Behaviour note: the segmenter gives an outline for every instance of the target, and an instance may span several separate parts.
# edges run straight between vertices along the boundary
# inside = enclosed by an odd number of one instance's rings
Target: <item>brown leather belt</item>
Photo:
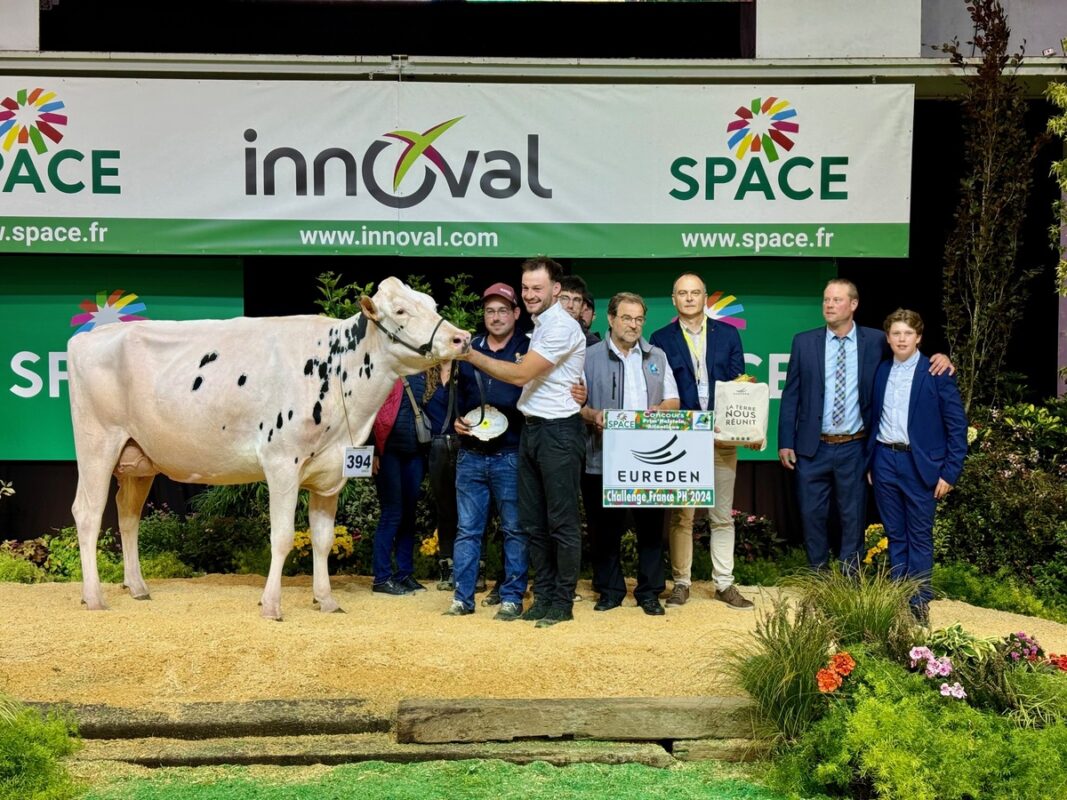
[[[864,429],[852,434],[821,434],[819,439],[823,442],[829,444],[840,444],[855,441],[866,437],[867,433]]]

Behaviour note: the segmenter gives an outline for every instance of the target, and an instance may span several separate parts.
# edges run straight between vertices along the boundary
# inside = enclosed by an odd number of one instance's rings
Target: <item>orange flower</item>
[[[816,677],[819,691],[822,693],[828,693],[836,691],[842,684],[842,679],[840,675],[827,667],[818,671]]]
[[[832,656],[829,665],[829,669],[841,676],[847,676],[852,672],[856,665],[854,659],[846,652],[842,651]]]

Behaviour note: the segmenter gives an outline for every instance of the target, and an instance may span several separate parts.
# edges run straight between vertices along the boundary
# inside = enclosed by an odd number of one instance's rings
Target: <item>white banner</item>
[[[150,80],[0,76],[0,251],[362,253],[600,256],[762,255],[907,255],[913,96],[912,86],[652,86],[448,84],[384,82]]]
[[[713,412],[681,411],[655,412],[606,410],[603,438],[603,506],[673,507],[680,506],[714,506]]]

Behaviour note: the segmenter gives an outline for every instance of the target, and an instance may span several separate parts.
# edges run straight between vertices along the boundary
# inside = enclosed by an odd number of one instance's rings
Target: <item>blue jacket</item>
[[[778,445],[780,449],[790,449],[806,457],[814,456],[820,440],[824,407],[825,379],[826,326],[797,334],[793,338],[785,385],[779,408]],[[892,354],[882,330],[857,326],[858,396],[863,429],[869,432],[872,426],[872,405],[874,378],[878,366]]]
[[[910,453],[916,468],[925,483],[932,489],[942,477],[949,485],[955,485],[960,477],[967,450],[967,422],[964,408],[954,377],[948,374],[934,376],[929,373],[930,360],[920,353],[916,366],[910,394],[907,429],[911,448]],[[868,438],[868,469],[873,458],[889,374],[893,363],[890,359],[879,366],[874,379],[871,434]]]
[[[714,381],[731,381],[745,373],[744,355],[739,332],[732,326],[708,318],[705,363],[710,365],[709,382],[709,408],[714,408],[715,392]],[[674,375],[679,392],[680,408],[684,410],[700,410],[698,391],[690,350],[678,322],[674,321],[653,333],[649,340],[650,344],[663,350]]]
[[[523,415],[515,408],[523,387],[492,378],[482,372],[481,381],[486,394],[485,402],[501,411],[508,418],[508,428],[503,434],[485,443],[472,436],[460,436],[460,443],[462,447],[480,452],[496,452],[506,448],[517,449],[524,420]],[[457,404],[456,413],[462,416],[482,404],[474,369],[467,361],[457,361],[453,364],[459,366]],[[493,351],[489,348],[486,334],[477,335],[472,340],[472,348],[492,358],[516,364],[518,357],[527,353],[531,337],[516,329],[510,340],[500,351]]]

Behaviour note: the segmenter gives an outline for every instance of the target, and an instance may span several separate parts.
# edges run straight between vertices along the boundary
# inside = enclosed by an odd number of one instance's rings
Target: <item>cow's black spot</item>
[[[338,364],[335,370],[335,374],[340,375],[342,371],[342,369],[341,364]]]
[[[369,353],[365,353],[364,360],[364,364],[368,366],[371,362],[370,354]]]
[[[299,462],[299,458],[298,457],[294,457],[294,464],[296,464]]]
[[[218,352],[212,352],[204,355],[200,363],[200,368],[202,368],[207,364],[214,361],[218,358]]]
[[[326,380],[328,372],[328,367],[326,363],[320,363],[318,372],[320,379]]]
[[[279,412],[277,416],[276,425],[277,429],[281,429],[283,425],[283,421],[281,412]]]
[[[288,412],[288,420],[291,420],[293,416],[293,411],[291,408]]]
[[[192,391],[197,391],[200,387],[203,381],[202,376],[197,376],[194,382],[192,387]]]
[[[227,425],[223,425],[222,428],[222,430],[226,430]]]
[[[332,426],[333,425],[328,425],[326,429],[327,433],[328,432],[331,430]]]
[[[310,458],[314,458],[315,453],[316,452],[312,451],[309,457]]]
[[[247,377],[246,375],[242,374],[239,378],[237,382],[238,386],[242,386],[246,383]]]
[[[321,424],[321,415],[322,407],[320,402],[316,402],[313,409],[313,418],[316,424]]]
[[[260,422],[259,425],[259,429],[262,430],[264,426],[263,422]]]
[[[274,429],[271,429],[268,434],[268,442],[270,442],[272,440],[273,430]]]
[[[362,377],[364,372],[364,368],[362,367],[360,367],[358,374],[359,377]]]
[[[347,371],[343,371],[342,376],[342,382],[346,381],[347,379]]]
[[[314,367],[314,359],[308,359],[305,365],[304,370],[304,374],[309,376],[312,374]]]

